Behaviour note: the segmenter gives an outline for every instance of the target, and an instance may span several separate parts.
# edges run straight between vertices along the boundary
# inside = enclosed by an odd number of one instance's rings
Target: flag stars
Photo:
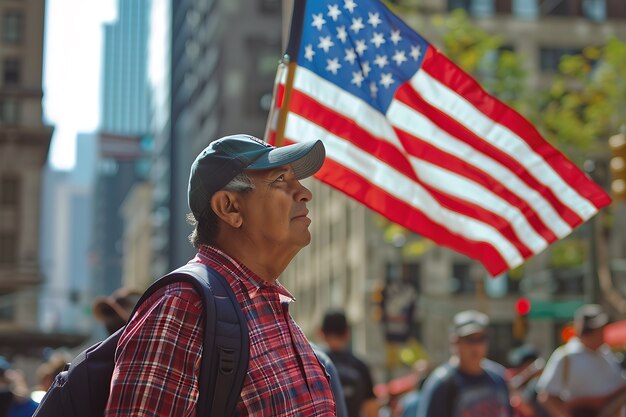
[[[307,44],[305,48],[305,52],[304,56],[307,60],[312,62],[314,56],[316,52],[314,50],[312,45],[311,44]]]
[[[416,61],[419,59],[422,54],[421,49],[422,48],[418,45],[414,45],[416,46],[412,46],[411,49],[410,56]]]
[[[349,62],[350,64],[354,65],[355,61],[357,57],[356,53],[355,53],[354,49],[350,48],[345,50],[345,55],[344,60]]]
[[[383,44],[386,42],[382,33],[380,33],[374,32],[371,42],[372,43],[378,48]]]
[[[378,88],[375,82],[371,82],[369,86],[371,96],[374,98],[376,97],[378,90]]]
[[[345,43],[348,35],[344,25],[336,28],[337,30],[337,38],[343,43]]]
[[[362,71],[352,72],[352,78],[351,83],[355,85],[360,88],[363,81],[364,81],[364,77]]]
[[[330,34],[329,36],[323,37],[319,37],[320,43],[319,41],[318,48],[323,49],[325,53],[328,53],[329,49],[333,46],[334,46],[334,42],[332,42]]]
[[[350,26],[351,30],[353,30],[355,34],[359,34],[358,33],[360,30],[365,28],[365,27],[362,21],[362,18],[358,17],[360,18],[353,18],[352,21],[352,25]]]
[[[402,40],[402,37],[400,35],[400,30],[393,30],[392,29],[390,38],[393,44],[396,45]]]
[[[342,12],[341,11],[339,8],[339,6],[335,4],[336,5],[328,5],[328,11],[327,15],[332,18],[333,21],[337,21],[337,19]]]
[[[405,54],[405,51],[401,50],[397,50],[393,56],[392,59],[397,65],[397,66],[401,66],[400,65],[408,60]]]
[[[365,61],[361,63],[361,69],[363,73],[364,77],[367,77],[370,72],[371,72],[371,68],[369,62],[367,61]]]
[[[380,14],[378,13],[368,13],[369,19],[368,18],[368,22],[372,27],[376,28],[380,23],[381,25],[382,21],[380,18]]]
[[[384,86],[387,90],[390,86],[390,85],[394,83],[393,77],[391,73],[382,73],[381,76],[380,84]]]
[[[327,63],[326,70],[332,72],[335,76],[337,73],[337,71],[343,66],[338,62],[338,58],[334,58],[332,59],[327,59]]]
[[[315,27],[319,30],[321,30],[326,21],[323,17],[323,14],[321,13],[319,14],[313,14],[313,21],[311,25]]]
[[[368,49],[365,40],[356,40],[356,45],[355,49],[359,56],[362,56],[366,49],[367,50]]]
[[[354,1],[355,0],[345,0],[344,3],[344,8],[348,10],[351,13],[353,13],[357,5],[356,4]]]
[[[375,64],[379,66],[381,69],[387,65],[390,64],[386,55],[377,55],[374,61]]]

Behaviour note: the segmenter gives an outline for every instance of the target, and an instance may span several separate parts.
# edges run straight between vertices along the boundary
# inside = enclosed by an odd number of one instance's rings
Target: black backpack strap
[[[204,305],[205,330],[199,386],[199,400],[197,406],[197,416],[225,417],[234,415],[248,367],[249,357],[249,336],[246,318],[230,286],[222,276],[214,270],[201,263],[191,262],[163,277],[174,282],[184,280],[193,284],[198,292],[203,297]],[[194,277],[189,282],[185,277]]]

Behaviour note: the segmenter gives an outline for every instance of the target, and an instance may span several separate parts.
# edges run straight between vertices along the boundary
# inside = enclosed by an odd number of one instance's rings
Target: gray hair
[[[242,192],[251,190],[255,188],[253,182],[248,175],[244,171],[233,178],[230,182],[225,185],[225,186],[221,189],[227,191]]]
[[[217,216],[210,207],[209,207],[202,219],[196,219],[192,213],[187,214],[187,222],[195,227],[193,231],[188,237],[193,246],[198,247],[203,244],[212,244],[217,235],[218,225],[218,220]],[[245,192],[255,189],[254,184],[251,178],[243,171],[235,177],[221,189],[225,191],[240,192]]]

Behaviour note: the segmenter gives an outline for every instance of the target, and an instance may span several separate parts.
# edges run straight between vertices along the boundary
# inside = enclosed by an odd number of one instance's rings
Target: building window
[[[553,48],[542,47],[540,50],[540,70],[548,72],[557,72],[561,59],[565,56],[570,55],[576,55],[581,53],[583,51],[581,49],[571,48]]]
[[[606,11],[608,18],[613,19],[626,19],[626,2],[623,0],[606,0],[606,7],[607,11]]]
[[[497,14],[511,14],[512,10],[512,4],[511,4],[513,0],[495,0],[495,10]]]
[[[451,292],[458,294],[471,294],[475,293],[476,289],[475,283],[473,278],[471,275],[471,268],[469,263],[465,262],[455,262],[452,266],[452,285]]]
[[[15,303],[14,301],[15,297],[10,294],[0,294],[0,322],[10,322],[15,320]]]
[[[496,5],[493,3],[497,0],[448,0],[448,12],[457,9],[462,9],[468,12],[471,16],[478,17],[486,17],[493,16],[495,9]]]
[[[19,102],[15,99],[9,98],[0,99],[0,125],[10,125],[17,124],[19,120]]]
[[[584,16],[591,21],[600,22],[606,20],[607,16],[607,9],[605,0],[583,0],[582,7],[582,11]]]
[[[17,235],[14,233],[2,233],[0,236],[0,266],[15,265],[17,262]]]
[[[5,13],[3,17],[2,24],[2,38],[4,43],[17,45],[21,43],[23,34],[23,17],[22,13],[14,11],[10,11]]]
[[[280,0],[261,0],[259,3],[259,8],[261,13],[266,14],[276,15],[280,15],[282,5]]]
[[[20,195],[20,191],[19,176],[12,174],[4,174],[0,179],[0,207],[11,208],[17,208],[19,201]]]
[[[512,12],[516,18],[520,19],[533,20],[539,17],[539,0],[512,0]]]
[[[21,73],[21,64],[19,60],[13,59],[5,59],[3,63],[3,69],[2,67],[3,75],[3,81],[5,86],[14,85],[18,85],[21,80],[20,71]]]

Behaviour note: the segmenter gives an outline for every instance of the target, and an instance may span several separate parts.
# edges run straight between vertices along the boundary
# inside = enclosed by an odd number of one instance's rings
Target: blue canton
[[[398,87],[411,78],[420,67],[429,44],[377,0],[360,1],[356,0],[309,0],[306,7],[298,60],[298,65],[306,68],[343,89],[359,97],[384,114],[387,110]]]

